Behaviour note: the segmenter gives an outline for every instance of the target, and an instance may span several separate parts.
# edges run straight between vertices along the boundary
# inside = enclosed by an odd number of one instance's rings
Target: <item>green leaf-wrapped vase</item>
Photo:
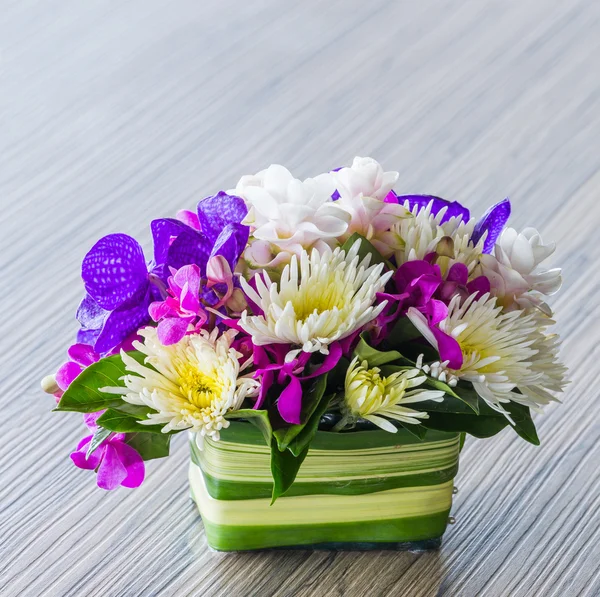
[[[271,506],[272,480],[270,462],[270,450],[258,428],[245,421],[232,421],[230,427],[222,431],[220,441],[205,440],[202,452],[191,440],[190,480],[192,496],[200,510],[209,547],[223,551],[253,550],[275,548],[374,549],[424,549],[438,547],[445,530],[452,502],[453,479],[457,472],[461,434],[428,430],[422,440],[403,429],[394,434],[381,430],[357,431],[338,433],[318,430],[292,487]]]

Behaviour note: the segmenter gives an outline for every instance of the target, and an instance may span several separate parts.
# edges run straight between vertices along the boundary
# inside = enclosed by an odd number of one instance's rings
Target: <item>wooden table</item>
[[[552,596],[600,595],[600,398],[598,394],[600,169],[600,6],[595,2],[423,1],[321,2],[149,0],[3,0],[0,23],[0,261],[4,291],[1,299],[0,592],[3,596],[136,596],[140,595],[269,596]],[[239,554],[212,553],[205,546],[202,525],[187,492],[185,438],[180,436],[171,459],[149,463],[147,480],[139,490],[106,493],[96,487],[91,475],[72,466],[67,456],[84,432],[79,415],[52,414],[53,400],[40,392],[39,378],[57,369],[76,330],[74,312],[82,292],[78,265],[94,240],[105,234],[122,230],[148,243],[150,219],[171,214],[271,163],[284,163],[301,178],[349,162],[354,155],[371,155],[400,173],[400,191],[433,193],[465,202],[475,214],[508,194],[514,203],[513,226],[534,225],[559,244],[554,262],[564,267],[565,287],[554,303],[573,381],[563,401],[536,419],[543,445],[536,449],[508,430],[490,441],[469,441],[461,461],[454,515],[440,552],[426,554],[294,552]]]

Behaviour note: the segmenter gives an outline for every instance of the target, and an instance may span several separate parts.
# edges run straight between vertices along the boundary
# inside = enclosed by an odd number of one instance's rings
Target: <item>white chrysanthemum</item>
[[[398,172],[385,172],[379,163],[371,158],[356,157],[350,167],[346,167],[331,173],[338,195],[337,205],[344,209],[350,215],[350,223],[345,233],[339,239],[341,243],[347,240],[352,234],[357,233],[369,240],[385,258],[389,258],[400,246],[396,243],[389,246],[388,242],[393,239],[387,232],[403,218],[410,217],[410,212],[404,207],[395,203],[387,203],[383,201],[399,177]]]
[[[545,334],[546,328],[554,322],[537,312],[512,311],[504,314],[494,298],[487,293],[477,300],[474,293],[461,304],[461,299],[457,296],[450,302],[447,318],[438,325],[441,330],[457,340],[463,356],[463,364],[459,370],[448,369],[445,376],[454,376],[472,383],[475,390],[491,407],[506,414],[501,405],[510,401],[518,402],[536,409],[556,399],[550,392],[560,392],[564,386],[566,369],[558,361],[557,355],[559,344],[555,336]],[[437,342],[422,314],[412,307],[408,313],[408,317],[434,347],[438,348]]]
[[[453,217],[441,224],[441,220],[445,216],[446,208],[442,209],[435,216],[431,213],[433,202],[425,208],[414,206],[411,213],[413,217],[401,219],[391,230],[387,241],[390,245],[395,243],[402,248],[395,251],[396,262],[398,266],[408,261],[421,260],[428,254],[435,252],[438,245],[443,237],[448,237],[452,240],[451,247],[452,256],[441,257],[436,261],[444,273],[455,263],[462,263],[467,266],[469,273],[474,269],[483,251],[483,238],[475,246],[470,241],[475,224],[474,218],[465,223],[460,217]],[[409,203],[405,202],[404,207],[409,208]]]
[[[200,437],[209,436],[215,440],[219,440],[219,431],[229,426],[229,421],[224,418],[228,412],[239,409],[247,396],[256,396],[260,385],[258,381],[248,377],[240,377],[240,366],[239,359],[243,356],[230,346],[236,332],[229,331],[218,336],[217,328],[210,334],[203,329],[197,334],[187,335],[178,343],[166,346],[159,342],[155,327],[146,327],[139,332],[145,342],[134,342],[135,348],[146,355],[145,361],[149,366],[142,365],[122,351],[121,356],[130,374],[123,378],[126,388],[102,388],[106,392],[122,394],[123,400],[131,404],[148,406],[158,412],[149,414],[148,419],[139,422],[143,425],[157,424],[164,425],[163,432],[186,429],[198,432]]]
[[[435,390],[413,389],[421,385],[427,378],[418,368],[411,368],[396,372],[388,376],[382,376],[379,367],[369,368],[367,361],[360,362],[356,356],[347,370],[345,381],[345,390],[343,407],[344,417],[340,425],[344,427],[347,423],[360,418],[368,420],[386,431],[394,433],[398,430],[388,419],[392,419],[409,424],[419,424],[419,419],[428,418],[428,414],[407,407],[406,405],[428,400],[443,401],[444,392]]]
[[[272,165],[268,168],[252,176],[242,176],[233,193],[243,198],[249,206],[249,212],[243,223],[253,228],[252,237],[261,241],[265,241],[286,252],[299,254],[302,249],[310,248],[319,240],[321,245],[328,241],[332,242],[346,231],[350,216],[333,201],[332,196],[336,189],[333,178],[328,174],[302,181],[295,179],[287,169],[279,165]]]
[[[561,270],[557,268],[546,270],[541,268],[540,264],[555,251],[554,242],[546,246],[535,228],[526,228],[520,233],[511,228],[507,228],[501,234],[494,248],[494,255],[482,255],[476,273],[484,275],[490,279],[492,294],[498,298],[498,302],[506,309],[527,309],[535,306],[547,314],[552,314],[549,308],[539,295],[552,295],[558,291],[562,283]]]
[[[241,315],[240,326],[251,335],[255,344],[288,343],[306,352],[317,352],[328,353],[328,345],[337,340],[343,339],[375,318],[385,308],[386,300],[374,307],[377,292],[381,291],[393,272],[382,274],[383,264],[369,267],[370,254],[359,264],[358,251],[361,243],[357,240],[347,254],[341,249],[327,249],[323,253],[313,250],[310,255],[305,250],[298,258],[293,256],[291,262],[283,270],[279,284],[272,282],[266,272],[255,277],[256,291],[242,278],[240,282],[247,296],[262,309],[264,315],[249,316],[246,311]]]

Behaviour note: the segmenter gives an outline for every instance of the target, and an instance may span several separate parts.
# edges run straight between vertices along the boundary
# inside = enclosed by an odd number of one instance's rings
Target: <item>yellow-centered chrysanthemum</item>
[[[406,405],[428,400],[441,401],[444,395],[444,391],[413,389],[425,382],[426,378],[419,369],[413,368],[398,371],[386,376],[382,375],[381,370],[377,367],[369,368],[367,361],[360,362],[356,356],[347,370],[345,381],[345,389],[342,426],[359,418],[365,419],[385,430],[394,433],[398,430],[388,419],[394,419],[403,423],[412,424],[419,424],[419,419],[428,418],[428,414],[407,407]]]
[[[334,250],[326,249],[320,254],[315,248],[310,254],[304,250],[299,257],[293,256],[290,263],[283,270],[279,284],[272,282],[266,272],[255,277],[256,291],[242,277],[240,281],[244,291],[262,310],[264,315],[250,316],[246,311],[241,315],[240,326],[251,335],[255,345],[264,345],[275,343],[289,344],[305,352],[320,352],[327,354],[329,345],[336,340],[343,339],[375,318],[386,305],[385,301],[375,306],[376,293],[383,289],[392,272],[382,274],[383,264],[369,267],[370,254],[359,263],[358,251],[361,245],[358,240],[347,253],[339,248]]]
[[[146,355],[145,361],[149,366],[142,365],[122,351],[121,356],[130,374],[123,377],[126,388],[102,388],[105,392],[122,394],[123,400],[131,404],[148,406],[158,412],[147,415],[149,419],[140,421],[140,425],[163,424],[163,432],[186,429],[197,432],[201,438],[207,436],[218,441],[220,430],[229,426],[229,422],[224,417],[228,412],[239,409],[246,397],[257,395],[260,383],[249,377],[240,376],[240,353],[230,346],[236,332],[228,331],[219,336],[216,328],[212,333],[202,330],[197,334],[187,335],[178,343],[166,346],[159,342],[155,328],[147,327],[139,332],[145,342],[134,342],[135,348]]]
[[[475,293],[462,302],[459,296],[454,297],[448,307],[448,316],[439,324],[439,328],[458,342],[463,356],[463,363],[460,369],[447,369],[447,375],[471,382],[477,393],[493,408],[506,414],[501,405],[510,401],[517,402],[538,410],[542,406],[556,399],[551,392],[560,392],[566,384],[566,368],[558,362],[559,341],[556,335],[547,334],[546,329],[555,322],[538,311],[513,311],[503,314],[502,307],[487,293],[477,300]],[[438,344],[423,315],[411,307],[407,316],[434,347],[438,348]]]

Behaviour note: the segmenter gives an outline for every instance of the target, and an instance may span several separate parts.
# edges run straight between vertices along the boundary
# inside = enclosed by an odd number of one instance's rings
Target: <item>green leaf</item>
[[[147,406],[142,405],[138,405],[132,404],[122,401],[117,407],[113,407],[114,410],[117,410],[122,413],[125,413],[139,420],[147,419],[147,415],[152,413],[156,413],[157,411]]]
[[[271,505],[292,486],[299,469],[309,450],[309,445],[296,457],[290,450],[281,451],[275,438],[273,438],[271,445],[271,470],[273,478],[273,488]]]
[[[86,455],[87,460],[99,446],[102,442],[110,436],[112,432],[107,429],[99,428],[94,434],[88,448]]]
[[[419,439],[422,440],[425,436],[427,432],[427,428],[420,424],[405,424],[399,421],[392,421],[398,424],[404,429]]]
[[[358,252],[359,260],[362,261],[369,253],[371,256],[370,265],[373,265],[383,263],[387,269],[393,270],[395,269],[391,263],[384,258],[370,242],[361,235],[357,233],[355,233],[340,247],[347,253],[358,239],[362,241]]]
[[[262,433],[268,446],[271,446],[271,444],[273,433],[272,427],[268,415],[268,411],[264,410],[243,409],[242,409],[228,413],[225,417],[227,419],[246,419],[258,428]]]
[[[535,445],[540,445],[540,441],[528,407],[514,402],[512,402],[502,405],[510,414],[514,422],[513,428],[520,437]]]
[[[360,362],[367,360],[369,368],[378,367],[385,364],[403,359],[403,356],[398,352],[394,350],[385,352],[380,351],[370,346],[365,339],[365,332],[360,336],[360,340],[354,351],[353,355],[358,357]]]
[[[301,424],[293,424],[274,431],[274,435],[280,450],[282,451],[286,450],[292,441],[304,428],[317,408],[324,394],[327,384],[327,373],[316,378],[307,392],[303,393],[302,400]]]
[[[102,359],[86,368],[70,385],[63,395],[55,410],[62,411],[72,411],[84,413],[96,412],[103,409],[116,407],[123,403],[121,396],[101,392],[99,388],[108,387],[124,386],[121,378],[126,375],[125,366],[119,354]],[[127,354],[142,363],[145,355],[136,350]]]
[[[508,420],[503,416],[497,416],[466,414],[455,414],[429,411],[429,419],[422,419],[422,424],[427,428],[441,431],[458,432],[464,432],[479,438],[485,438],[490,437],[498,433],[509,424]]]
[[[157,433],[162,433],[163,425],[141,425],[140,422],[141,419],[114,409],[108,409],[97,420],[98,425],[113,432],[122,433],[136,433],[140,432]]]
[[[385,341],[386,346],[395,349],[399,348],[406,343],[418,338],[422,338],[422,335],[413,324],[408,317],[402,317],[396,322]]]
[[[163,434],[139,432],[128,436],[125,441],[129,445],[137,451],[145,461],[168,456],[170,446],[171,434]]]
[[[331,395],[320,400],[317,407],[312,414],[304,427],[289,444],[289,449],[295,456],[299,456],[310,444],[316,434],[322,416],[327,410],[334,395]]]

